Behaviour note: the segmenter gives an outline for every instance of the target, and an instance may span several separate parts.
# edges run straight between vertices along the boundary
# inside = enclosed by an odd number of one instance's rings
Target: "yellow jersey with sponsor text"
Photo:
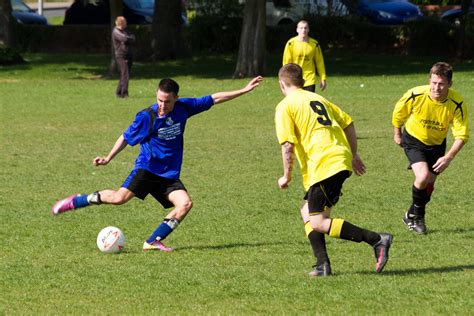
[[[294,144],[295,154],[300,165],[303,178],[303,184],[306,191],[314,184],[330,177],[344,170],[352,171],[352,153],[344,131],[346,127],[352,123],[352,118],[338,107],[318,94],[299,89],[288,94],[276,107],[275,121],[277,138],[280,144],[287,142]]]
[[[447,135],[450,125],[454,139],[462,139],[465,143],[469,138],[469,131],[467,115],[467,106],[463,99],[456,91],[449,89],[447,98],[442,101],[433,100],[430,96],[430,85],[424,85],[408,90],[396,104],[392,117],[392,123],[394,127],[400,128],[404,125],[406,131],[411,135],[425,144],[430,146],[442,144]]]

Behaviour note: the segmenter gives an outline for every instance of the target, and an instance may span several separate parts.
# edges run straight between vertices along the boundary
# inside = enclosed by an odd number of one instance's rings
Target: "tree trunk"
[[[13,42],[12,34],[13,24],[12,26],[13,21],[11,13],[12,9],[10,0],[0,0],[0,44],[8,47],[12,46]]]
[[[247,0],[244,9],[244,15],[237,62],[235,71],[233,77],[236,78],[251,77],[264,74],[265,68],[265,38],[266,16],[266,4],[265,0]]]
[[[112,32],[115,26],[115,21],[117,17],[123,15],[123,7],[122,0],[110,0],[109,4],[110,16],[110,30],[111,30],[110,34],[112,34]],[[112,36],[110,36],[111,52],[111,57],[108,74],[109,77],[112,77],[117,74],[117,66],[115,58],[115,52],[113,44]]]
[[[155,7],[152,28],[152,40],[151,45],[153,52],[152,58],[155,60],[167,60],[182,56],[182,45],[181,31],[182,23],[181,19],[182,5],[182,0],[155,0]]]
[[[468,12],[472,2],[472,0],[461,0],[461,7],[462,13],[460,19],[460,23],[458,36],[457,51],[457,57],[459,60],[463,60],[464,56],[464,46],[466,30],[466,21],[468,17]]]

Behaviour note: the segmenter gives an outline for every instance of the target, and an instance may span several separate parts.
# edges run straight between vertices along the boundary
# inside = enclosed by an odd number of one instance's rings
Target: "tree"
[[[461,7],[462,13],[460,19],[459,31],[457,49],[457,58],[461,59],[462,60],[464,56],[464,49],[466,30],[466,20],[468,19],[468,15],[469,9],[472,3],[472,0],[461,0]]]
[[[110,24],[111,34],[115,26],[115,21],[117,17],[123,15],[123,5],[122,0],[110,0],[109,2],[110,16]],[[111,77],[115,74],[117,73],[117,66],[115,58],[115,51],[113,43],[112,36],[111,37],[111,42],[110,40],[111,48],[111,59],[109,69],[109,76]]]
[[[25,62],[21,55],[14,49],[17,44],[15,34],[15,26],[16,20],[13,18],[11,13],[12,11],[10,0],[0,0],[0,65],[20,64]]]
[[[13,41],[12,35],[13,33],[13,21],[11,13],[12,9],[10,0],[0,0],[0,45],[11,46]]]
[[[183,8],[183,0],[155,0],[155,7],[152,28],[152,40],[151,45],[153,52],[153,59],[160,60],[173,59],[182,55],[182,41],[181,30],[182,24],[181,15]]]
[[[266,16],[266,4],[265,0],[247,0],[245,4],[242,30],[241,35],[237,62],[233,77],[236,78],[251,77],[263,74],[265,69],[265,38]]]

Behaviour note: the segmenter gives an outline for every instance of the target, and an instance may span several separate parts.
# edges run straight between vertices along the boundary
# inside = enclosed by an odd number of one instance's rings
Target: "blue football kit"
[[[178,99],[172,111],[163,117],[157,117],[153,122],[150,130],[150,113],[147,111],[141,111],[137,113],[135,119],[122,135],[129,146],[133,146],[140,143],[140,152],[135,162],[134,170],[144,169],[158,176],[171,179],[179,179],[183,157],[184,137],[183,138],[187,119],[193,116],[209,109],[214,105],[214,101],[211,95],[199,98],[182,98]],[[157,113],[158,106],[155,102],[150,108]]]

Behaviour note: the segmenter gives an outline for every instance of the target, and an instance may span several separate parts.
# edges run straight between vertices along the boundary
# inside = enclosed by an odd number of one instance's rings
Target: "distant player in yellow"
[[[307,21],[303,20],[297,24],[297,30],[298,36],[291,38],[286,44],[283,56],[283,65],[290,63],[298,64],[303,70],[303,78],[305,82],[303,86],[303,89],[314,92],[317,80],[317,76],[319,76],[321,81],[320,86],[321,90],[323,90],[327,87],[325,66],[321,48],[318,42],[314,39],[309,37],[309,25]]]
[[[282,154],[284,173],[278,181],[280,189],[286,189],[290,183],[295,154],[299,162],[302,172],[305,191],[304,202],[300,210],[307,234],[317,260],[314,270],[310,272],[310,276],[327,276],[331,274],[330,262],[326,251],[325,234],[334,237],[359,242],[363,241],[374,247],[376,260],[376,272],[382,271],[388,259],[388,253],[393,237],[387,233],[378,233],[358,227],[342,219],[329,217],[332,208],[339,200],[343,183],[353,171],[358,175],[365,173],[365,167],[357,152],[357,145],[356,134],[352,118],[338,107],[319,95],[302,89],[304,83],[301,66],[292,63],[282,66],[279,72],[279,82],[281,90],[286,97],[277,105],[275,118],[277,137],[282,149]]]
[[[458,93],[451,89],[453,72],[450,64],[439,62],[432,66],[430,72],[429,85],[419,86],[407,91],[397,103],[393,112],[392,121],[394,128],[394,140],[396,144],[402,146],[408,159],[415,178],[412,188],[412,204],[403,217],[403,220],[409,229],[421,234],[426,233],[425,214],[425,206],[430,201],[437,175],[443,172],[468,140],[469,136],[467,106],[463,99]],[[446,154],[446,138],[450,124],[454,140],[452,146]],[[401,129],[404,125],[403,133]]]

